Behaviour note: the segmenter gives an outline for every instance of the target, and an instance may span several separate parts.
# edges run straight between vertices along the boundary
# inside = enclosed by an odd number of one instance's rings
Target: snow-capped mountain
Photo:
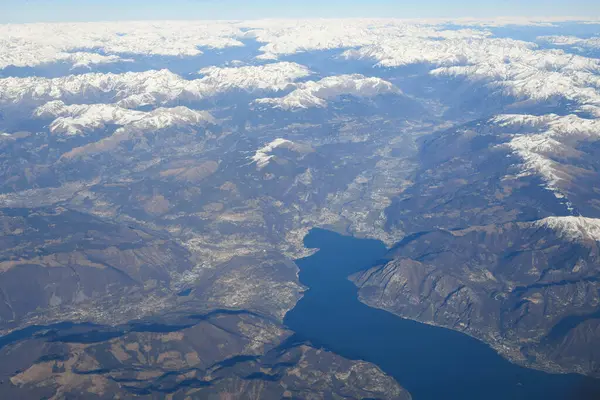
[[[579,48],[590,49],[600,49],[600,37],[581,38],[574,36],[557,35],[555,36],[542,36],[537,38],[537,40],[544,43],[548,43],[552,44],[556,46],[574,46]]]
[[[254,155],[251,158],[253,162],[257,164],[257,168],[260,169],[264,168],[269,162],[273,155],[269,154],[276,148],[285,146],[286,148],[290,148],[294,143],[290,141],[282,138],[277,138],[271,142],[256,151]]]
[[[193,110],[182,106],[171,108],[158,108],[146,113],[144,117],[131,123],[132,127],[143,129],[162,129],[173,126],[196,125],[204,126],[208,124],[214,124],[215,120],[209,112]]]
[[[123,54],[174,56],[197,56],[203,54],[199,47],[219,49],[244,45],[235,38],[241,36],[241,32],[235,24],[224,22],[198,22],[158,21],[156,22],[133,22],[126,24],[112,22],[100,23],[29,24],[16,26],[10,25],[0,25],[0,69],[8,66],[29,67],[64,61],[77,65],[87,58],[87,65],[109,61],[114,62],[118,61],[118,55]],[[91,52],[81,52],[81,49],[93,49],[108,55],[108,58],[101,58]]]
[[[252,162],[255,163],[258,170],[262,169],[268,165],[275,156],[273,153],[276,149],[281,148],[300,153],[307,153],[313,150],[305,144],[301,144],[282,138],[277,138],[264,146],[258,149],[251,158]]]
[[[110,74],[91,73],[50,79],[37,77],[0,79],[0,103],[25,104],[41,104],[54,100],[77,102],[84,99],[88,102],[109,99],[126,108],[133,108],[145,105],[159,105],[177,101],[198,100],[236,89],[251,91],[255,90],[276,91],[281,90],[297,79],[309,75],[309,69],[296,63],[283,62],[257,66],[249,66],[234,68],[223,68],[213,67],[202,70],[203,77],[195,80],[187,80],[165,69],[157,71],[129,72],[122,74]]]
[[[209,112],[192,110],[186,107],[180,106],[172,108],[157,108],[151,111],[133,115],[120,113],[104,106],[97,108],[95,104],[89,108],[77,119],[70,121],[61,120],[58,124],[56,129],[64,129],[71,135],[73,131],[78,132],[89,127],[95,128],[107,123],[123,124],[109,136],[83,146],[72,149],[60,156],[64,159],[72,159],[84,155],[90,155],[112,151],[123,142],[151,132],[180,127],[203,127],[216,122]],[[88,126],[82,126],[82,124],[91,121]],[[117,119],[110,121],[116,115]]]
[[[549,217],[539,221],[536,221],[536,226],[543,226],[554,230],[562,237],[567,240],[577,241],[588,240],[600,242],[600,219],[591,218],[587,218],[579,216],[568,216],[564,217]]]
[[[310,72],[308,68],[299,64],[290,62],[279,62],[256,66],[244,66],[232,68],[225,68],[211,67],[203,69],[198,72],[205,76],[197,82],[216,91],[222,92],[233,89],[278,91],[284,89],[293,82],[298,79],[308,76]]]
[[[215,123],[214,119],[208,112],[192,110],[182,106],[171,108],[158,108],[149,112],[145,112],[127,109],[113,104],[67,105],[61,101],[51,101],[40,107],[34,112],[34,116],[45,118],[51,117],[55,118],[49,127],[51,132],[72,135],[82,134],[86,131],[101,129],[110,124],[125,126],[130,125],[134,127],[146,129],[160,129],[174,125],[208,123]]]
[[[50,132],[72,135],[82,134],[85,130],[103,129],[107,124],[126,125],[138,121],[145,117],[149,113],[127,109],[111,104],[73,105],[67,105],[59,100],[49,102],[35,110],[34,115],[43,118],[55,118],[49,126]]]
[[[389,93],[401,94],[401,91],[392,84],[382,79],[373,77],[369,78],[359,74],[345,75],[327,77],[318,81],[310,81],[298,84],[296,89],[284,97],[278,98],[268,98],[258,99],[254,102],[258,104],[268,105],[287,110],[317,107],[327,107],[327,101],[343,95],[347,95],[367,98]]]
[[[523,115],[502,115],[494,118],[494,122],[503,127],[519,128],[523,132],[516,135],[505,145],[523,160],[524,173],[538,173],[547,183],[549,188],[561,196],[565,195],[562,189],[566,189],[570,185],[573,175],[586,174],[580,167],[571,168],[569,159],[576,159],[579,154],[576,144],[586,141],[597,141],[600,137],[600,120],[584,118],[573,115],[560,116],[555,114],[549,114],[541,116]]]

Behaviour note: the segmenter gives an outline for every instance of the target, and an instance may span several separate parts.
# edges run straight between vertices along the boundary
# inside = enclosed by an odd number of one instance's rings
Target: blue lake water
[[[574,374],[566,375],[550,374],[518,366],[507,361],[485,344],[464,334],[403,319],[385,311],[369,307],[358,301],[356,288],[347,278],[350,274],[369,267],[385,256],[386,248],[382,242],[348,237],[324,230],[314,229],[303,239],[307,247],[320,249],[316,254],[298,261],[301,282],[309,288],[304,297],[286,317],[285,324],[297,333],[293,341],[307,341],[351,359],[362,359],[373,363],[392,376],[418,400],[441,399],[485,399],[494,400],[521,399],[526,400],[600,399],[600,381]]]

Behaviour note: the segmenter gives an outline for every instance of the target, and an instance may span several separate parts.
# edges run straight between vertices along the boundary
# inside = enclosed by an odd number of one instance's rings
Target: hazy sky
[[[160,19],[246,19],[283,17],[288,18],[321,17],[399,17],[404,18],[427,17],[479,17],[502,16],[582,16],[589,17],[600,16],[600,0],[574,0],[568,1],[544,0],[464,0],[460,1],[440,0],[302,0],[295,1],[277,0],[173,0],[167,1],[147,0],[0,0],[0,22],[75,21]]]

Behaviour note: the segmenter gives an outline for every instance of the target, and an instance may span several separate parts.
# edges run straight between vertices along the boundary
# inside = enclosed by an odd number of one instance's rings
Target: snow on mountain
[[[261,169],[265,167],[274,156],[270,154],[275,148],[282,146],[290,146],[294,143],[283,138],[278,138],[261,148],[257,150],[251,158],[253,162],[257,163],[257,169]]]
[[[123,58],[117,55],[106,55],[90,52],[81,51],[71,52],[53,51],[45,48],[41,48],[29,54],[25,53],[22,47],[17,47],[14,43],[9,46],[3,46],[2,39],[0,39],[0,69],[10,66],[35,66],[52,62],[71,64],[71,69],[80,68],[90,68],[90,66],[123,62],[131,62],[132,58]]]
[[[541,42],[546,43],[552,44],[558,46],[574,46],[579,48],[590,49],[600,49],[600,37],[581,38],[574,36],[541,36],[536,39]]]
[[[390,93],[401,93],[401,91],[392,84],[379,78],[372,77],[368,78],[358,74],[327,77],[318,81],[310,81],[297,84],[297,88],[286,96],[279,98],[265,98],[256,100],[255,104],[263,104],[287,110],[296,109],[304,109],[314,107],[320,107],[322,108],[327,106],[327,100],[333,99],[342,95],[350,95],[358,97],[373,97],[381,94]]]
[[[49,128],[52,133],[75,135],[81,134],[85,131],[104,128],[107,124],[126,125],[144,118],[148,114],[144,112],[126,109],[112,104],[72,105],[67,105],[63,102],[59,100],[50,102],[40,107],[34,112],[34,116],[39,117],[55,117],[54,121],[50,124]]]
[[[509,17],[505,18],[481,19],[466,18],[456,19],[363,19],[295,20],[269,20],[247,21],[239,24],[248,30],[244,34],[245,38],[253,39],[264,44],[260,49],[263,53],[260,58],[276,60],[279,56],[311,51],[332,50],[346,50],[343,57],[371,59],[383,66],[397,66],[417,62],[430,62],[441,65],[434,60],[447,60],[456,57],[461,61],[461,54],[470,51],[471,41],[488,38],[493,34],[484,28],[511,25],[523,25],[551,26],[552,23],[573,20],[569,17],[547,18]],[[463,29],[446,29],[449,24],[465,27]],[[480,52],[477,48],[471,52]]]
[[[564,217],[549,217],[535,222],[535,226],[542,227],[546,227],[556,231],[559,235],[561,237],[567,240],[576,241],[589,240],[600,241],[600,219],[591,218],[587,218],[580,216],[566,216]]]
[[[198,100],[210,97],[236,89],[251,92],[258,90],[269,91],[280,91],[296,80],[310,74],[309,69],[296,63],[284,62],[256,66],[232,67],[221,68],[217,67],[209,67],[198,72],[205,76],[195,80],[185,80],[175,74],[175,78],[169,76],[169,82],[155,82],[151,80],[145,82],[132,90],[133,94],[123,97],[117,104],[129,108],[138,107],[143,105],[166,104],[177,99],[184,100]]]
[[[238,88],[250,91],[255,90],[268,90],[272,91],[283,90],[295,80],[308,76],[311,73],[307,67],[295,63],[287,62],[282,62],[256,66],[249,66],[226,68],[210,67],[201,70],[198,72],[205,75],[199,82],[220,92]]]
[[[573,115],[560,116],[555,114],[548,114],[543,116],[523,115],[503,115],[493,118],[492,122],[497,124],[501,127],[514,126],[520,127],[523,132],[514,136],[506,145],[512,152],[520,157],[523,161],[524,174],[537,173],[546,181],[549,189],[555,191],[561,197],[565,195],[561,191],[561,185],[569,181],[573,172],[565,160],[577,157],[578,151],[575,147],[578,142],[589,140],[600,140],[600,119],[586,119]]]
[[[546,99],[553,96],[562,96],[585,103],[591,102],[600,103],[600,97],[595,89],[590,87],[598,84],[598,73],[600,73],[600,61],[593,59],[572,55],[559,50],[537,50],[534,44],[510,39],[480,38],[437,40],[428,38],[410,37],[397,42],[386,42],[344,52],[344,57],[351,59],[372,59],[380,66],[393,67],[416,63],[430,63],[439,67],[431,71],[432,75],[460,76],[473,80],[483,80],[490,83],[491,87],[501,88],[509,95],[538,99]]]
[[[432,63],[434,75],[456,76],[485,81],[492,88],[513,96],[542,100],[555,96],[562,96],[586,104],[600,104],[600,97],[597,90],[600,86],[600,61],[564,53],[559,50],[540,50],[532,43],[504,38],[494,38],[482,26],[511,23],[511,20],[463,21],[459,23],[479,27],[475,29],[447,30],[441,24],[449,21],[423,21],[360,19],[356,20],[307,20],[293,21],[277,20],[234,22],[188,22],[61,24],[34,24],[12,29],[10,25],[0,26],[1,39],[0,58],[5,65],[31,65],[67,57],[75,65],[88,65],[104,62],[117,62],[122,54],[143,54],[188,56],[200,54],[199,46],[218,48],[243,45],[240,39],[253,39],[263,43],[261,59],[275,59],[282,55],[321,50],[337,50],[347,59],[371,60],[379,66],[393,67],[416,63]],[[244,72],[213,68],[205,69],[205,80],[185,81],[178,77],[161,76],[145,88],[124,90],[119,93],[120,104],[128,108],[150,104],[165,104],[175,98],[199,98],[215,92],[228,79],[238,80],[245,90],[253,79],[260,80],[249,87],[260,89],[266,86],[285,87],[286,81],[262,77],[250,78],[253,73],[260,74],[259,67],[242,67]],[[512,23],[542,23],[545,19],[517,20]],[[125,79],[143,80],[152,78],[139,75]],[[80,49],[93,49],[102,53],[95,55]],[[297,77],[307,76],[297,71],[288,71]],[[11,90],[0,83],[0,91]],[[74,82],[55,82],[57,86]],[[39,87],[34,89],[42,94],[44,90]],[[47,100],[62,98],[56,95]],[[33,57],[43,61],[28,60]],[[264,74],[272,72],[265,68]]]
[[[481,80],[486,82],[491,89],[499,89],[506,95],[527,99],[544,100],[554,97],[563,97],[581,104],[591,104],[600,105],[600,93],[597,88],[600,81],[597,74],[600,73],[600,61],[578,56],[570,55],[558,50],[546,51],[538,51],[527,50],[512,56],[502,57],[499,49],[497,53],[493,51],[477,60],[469,60],[467,65],[443,67],[431,71],[433,75],[461,76],[471,80]]]
[[[413,44],[421,42],[431,46],[431,39],[443,40],[480,38],[489,37],[491,33],[481,28],[511,25],[548,26],[556,22],[574,20],[568,17],[549,18],[507,17],[505,18],[481,19],[466,18],[458,19],[362,19],[294,20],[268,20],[248,21],[240,23],[247,30],[243,37],[254,39],[264,44],[260,49],[263,53],[259,58],[268,59],[275,59],[282,55],[294,54],[301,52],[338,49],[342,50],[353,49],[347,54],[353,54],[354,49],[370,52],[369,46],[390,46],[394,53],[398,53],[398,49],[406,48],[417,53],[419,49]],[[445,29],[448,24],[466,27],[468,29]],[[420,57],[415,53],[414,58]],[[581,17],[575,20],[582,21]]]
[[[590,103],[600,105],[600,96],[597,89],[600,88],[600,60],[568,54],[561,50],[539,50],[535,44],[506,38],[490,38],[482,31],[474,35],[468,32],[453,37],[443,31],[437,31],[438,36],[418,34],[399,37],[394,40],[385,39],[372,44],[345,51],[342,56],[348,59],[371,60],[381,67],[395,67],[418,63],[427,63],[436,66],[430,73],[435,76],[463,77],[467,79],[484,81],[493,89],[501,89],[506,95],[539,100],[544,100],[554,96],[562,96],[586,104]]]
[[[217,123],[209,112],[192,110],[186,107],[179,106],[171,108],[158,108],[148,112],[141,112],[141,118],[137,118],[138,114],[133,119],[130,114],[126,117],[132,118],[130,122],[119,128],[112,135],[95,142],[74,149],[62,155],[62,158],[69,159],[84,155],[91,155],[109,151],[115,148],[122,142],[147,133],[163,129],[169,128],[191,126],[204,126]],[[93,105],[82,114],[99,115],[106,109],[105,105]]]
[[[131,72],[120,74],[106,73],[92,73],[77,75],[72,75],[51,79],[39,77],[11,78],[0,79],[0,103],[33,103],[42,104],[48,101],[66,99],[73,101],[79,98],[92,98],[102,96],[118,100],[136,93],[159,93],[170,94],[174,91],[181,90],[186,80],[167,70],[159,71]]]
[[[60,61],[71,61],[75,65],[81,62],[76,57],[70,60],[69,54],[84,49],[93,49],[111,57],[123,54],[134,55],[185,56],[195,56],[203,54],[199,47],[220,49],[235,46],[244,46],[237,38],[242,34],[238,27],[228,22],[204,21],[153,21],[147,22],[49,23],[10,25],[0,25],[0,69],[10,66],[22,67],[33,66]]]
[[[94,73],[75,75],[50,79],[38,77],[0,79],[0,103],[27,103],[42,104],[48,101],[56,100],[75,101],[79,99],[89,101],[95,98],[110,98],[122,107],[131,108],[147,105],[167,104],[176,100],[197,100],[216,95],[235,88],[248,91],[259,90],[271,90],[276,91],[284,88],[298,78],[307,76],[310,72],[307,68],[296,63],[282,62],[258,66],[250,66],[235,68],[221,68],[213,67],[203,70],[204,77],[194,80],[187,80],[165,69],[159,71],[129,72],[121,74],[109,74]]]
[[[129,125],[136,128],[147,129],[161,129],[170,125],[197,124],[203,122],[215,123],[213,117],[207,112],[191,110],[185,107],[165,108],[159,108],[149,112],[145,112],[127,109],[111,104],[67,105],[61,101],[52,101],[36,109],[34,113],[35,117],[47,118],[55,117],[49,128],[52,133],[60,133],[70,135],[77,135],[91,130],[104,128],[107,124],[111,124],[124,126]]]
[[[251,28],[245,33],[245,37],[254,39],[264,44],[260,49],[263,53],[262,58],[273,59],[283,55],[293,54],[301,52],[339,49],[360,48],[385,44],[394,44],[410,38],[452,38],[485,37],[490,33],[480,30],[467,29],[461,30],[444,30],[429,24],[424,24],[420,21],[398,20],[361,19],[355,20],[337,20],[263,21],[257,21],[245,24]]]
[[[217,49],[244,46],[243,39],[255,39],[264,44],[262,58],[274,59],[281,55],[304,51],[353,48],[387,43],[392,45],[407,38],[419,36],[424,37],[465,38],[487,34],[480,28],[510,25],[532,25],[547,26],[557,22],[573,20],[569,17],[547,18],[510,17],[487,19],[431,19],[409,20],[396,19],[306,20],[210,21],[154,21],[120,22],[11,24],[0,25],[0,69],[10,66],[24,67],[64,61],[76,63],[79,61],[69,59],[69,53],[93,50],[109,57],[122,55],[197,56],[202,55],[202,48]],[[443,30],[446,24],[451,24],[479,28],[470,33],[466,30]],[[592,22],[598,19],[584,19]]]
[[[512,23],[523,24],[548,24],[558,19],[529,19],[519,20],[463,20],[455,23],[472,28],[450,30],[443,25],[448,20],[420,21],[369,19],[345,20],[273,20],[234,22],[163,22],[20,25],[18,30],[9,25],[0,26],[0,68],[7,65],[23,66],[61,60],[80,66],[123,61],[122,54],[195,56],[201,54],[199,47],[223,48],[243,45],[243,39],[261,42],[261,58],[276,59],[283,55],[312,51],[329,50],[335,55],[350,60],[367,60],[376,65],[389,68],[418,63],[431,64],[431,76],[450,77],[478,81],[500,94],[539,101],[564,97],[592,117],[600,118],[600,60],[566,53],[561,50],[542,50],[534,43],[495,37],[483,27]],[[383,80],[356,75],[331,76],[318,81],[293,83],[311,74],[307,67],[294,63],[277,62],[258,66],[212,67],[201,70],[199,79],[187,80],[167,70],[108,74],[93,73],[49,79],[36,77],[0,79],[0,103],[36,107],[49,103],[38,111],[38,115],[52,115],[54,120],[49,129],[67,134],[78,134],[110,124],[129,126],[149,120],[147,115],[130,110],[142,106],[167,106],[182,101],[202,100],[231,90],[260,91],[277,91],[296,88],[285,96],[261,98],[254,103],[290,110],[327,106],[327,101],[342,95],[371,97],[378,94],[400,92],[392,84]],[[599,131],[597,121],[577,116],[503,116],[494,121],[499,124],[521,124],[524,132],[514,136],[506,146],[523,160],[524,173],[538,173],[545,179],[550,189],[560,192],[560,187],[576,171],[563,160],[578,155],[573,143],[597,137]],[[596,38],[550,37],[543,39],[557,44],[582,45],[595,42]],[[97,103],[97,107],[67,106],[67,104]]]
[[[580,137],[588,137],[592,138],[600,135],[600,120],[594,119],[582,118],[573,114],[562,116],[555,114],[536,115],[516,114],[503,114],[493,118],[493,122],[499,124],[500,126],[517,125],[534,128],[548,130],[548,134],[564,137],[568,135]]]
[[[58,56],[57,60],[65,61],[72,64],[72,69],[85,67],[88,68],[93,65],[108,64],[120,62],[132,62],[133,60],[129,58],[122,58],[118,56],[114,55],[103,55],[95,53],[83,52],[76,52],[72,53],[68,53],[62,54]]]
[[[167,108],[158,108],[149,112],[142,118],[131,123],[131,127],[138,129],[162,129],[175,126],[196,125],[204,126],[208,124],[215,124],[216,122],[210,113],[203,111],[192,110],[186,107],[178,106],[179,107]]]
[[[280,55],[310,51],[340,49],[341,57],[351,60],[369,60],[381,67],[395,67],[418,63],[424,63],[433,65],[432,75],[462,77],[472,80],[480,80],[507,95],[539,100],[560,96],[579,102],[583,106],[590,104],[600,106],[600,60],[568,54],[560,50],[540,50],[536,44],[512,39],[491,37],[491,33],[483,29],[470,29],[448,30],[433,24],[395,20],[330,20],[326,21],[256,21],[256,28],[245,33],[264,44],[261,48],[264,58],[276,58]],[[488,21],[479,25],[497,26],[510,21]],[[476,21],[462,21],[466,25],[476,26]],[[526,24],[534,20],[512,21]]]
[[[341,54],[345,59],[372,60],[377,66],[388,67],[397,67],[417,63],[428,63],[436,65],[448,66],[468,63],[475,58],[479,59],[482,53],[498,50],[497,46],[492,45],[499,39],[488,39],[486,32],[467,30],[462,37],[454,35],[448,38],[441,32],[433,32],[425,36],[421,34],[413,35],[404,35],[394,40],[381,40],[370,45],[345,51]],[[505,48],[511,48],[513,52],[520,48],[526,48],[534,45],[508,39]],[[491,46],[495,48],[488,50]]]
[[[259,170],[267,166],[271,160],[276,156],[272,152],[278,148],[283,148],[300,153],[306,153],[312,151],[311,147],[306,145],[293,142],[289,140],[281,138],[277,138],[256,151],[254,155],[250,159],[257,165],[257,169]]]

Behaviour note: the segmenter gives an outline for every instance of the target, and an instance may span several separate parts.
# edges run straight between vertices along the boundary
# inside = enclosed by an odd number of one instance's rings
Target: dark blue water
[[[345,237],[329,231],[314,229],[304,238],[306,247],[320,249],[316,254],[298,261],[301,282],[310,288],[295,308],[286,316],[285,323],[298,334],[295,340],[305,340],[349,358],[366,360],[375,364],[394,378],[413,395],[414,400],[443,399],[479,399],[494,400],[521,399],[526,400],[600,399],[600,385],[597,381],[578,375],[555,375],[520,367],[509,362],[483,343],[461,333],[406,320],[384,311],[368,307],[357,300],[357,290],[346,276],[368,267],[385,256],[386,249],[382,242]]]

